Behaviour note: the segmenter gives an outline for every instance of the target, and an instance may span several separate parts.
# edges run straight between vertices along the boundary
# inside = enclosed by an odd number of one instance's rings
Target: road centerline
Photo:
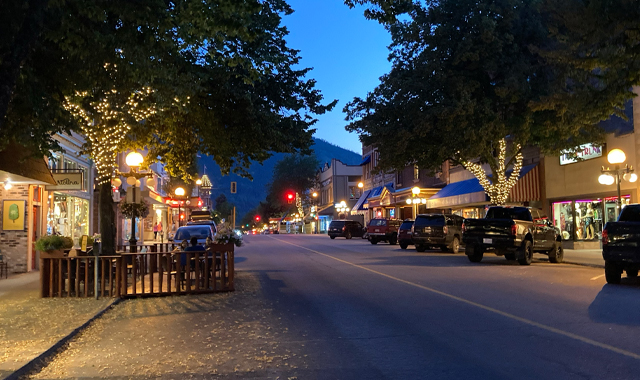
[[[550,332],[563,336],[600,348],[613,352],[638,360],[640,360],[640,355],[633,352],[629,351],[579,335],[553,327],[525,318],[509,313],[460,297],[435,289],[406,280],[368,268],[322,252],[315,250],[277,238],[269,236],[270,238],[314,253],[337,261],[399,282],[425,290],[430,292],[492,313]]]

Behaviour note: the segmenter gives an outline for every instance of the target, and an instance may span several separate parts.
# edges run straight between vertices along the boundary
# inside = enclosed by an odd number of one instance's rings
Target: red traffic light
[[[292,193],[287,193],[286,198],[287,198],[287,202],[290,204],[292,203],[294,198],[294,194]]]
[[[260,221],[260,219],[261,219],[259,215],[256,215],[255,218],[256,222]]]

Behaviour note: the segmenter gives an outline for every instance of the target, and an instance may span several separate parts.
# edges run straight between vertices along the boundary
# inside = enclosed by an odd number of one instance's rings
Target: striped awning
[[[521,170],[520,177],[510,192],[510,202],[522,202],[539,201],[541,198],[540,193],[539,172],[539,168],[537,164],[525,166]]]

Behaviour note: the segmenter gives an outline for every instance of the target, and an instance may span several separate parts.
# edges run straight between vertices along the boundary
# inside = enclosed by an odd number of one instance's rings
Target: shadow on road
[[[593,321],[603,323],[612,323],[620,325],[631,325],[636,326],[640,325],[640,279],[623,278],[621,285],[615,285],[605,284],[589,307],[589,316]]]

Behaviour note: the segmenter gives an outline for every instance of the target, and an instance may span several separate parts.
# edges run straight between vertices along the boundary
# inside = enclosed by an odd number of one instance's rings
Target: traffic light
[[[255,221],[258,222],[260,221],[261,217],[258,215],[255,216]]]
[[[287,201],[289,205],[290,204],[292,203],[294,198],[294,194],[292,193],[288,193],[286,197],[287,197]]]

